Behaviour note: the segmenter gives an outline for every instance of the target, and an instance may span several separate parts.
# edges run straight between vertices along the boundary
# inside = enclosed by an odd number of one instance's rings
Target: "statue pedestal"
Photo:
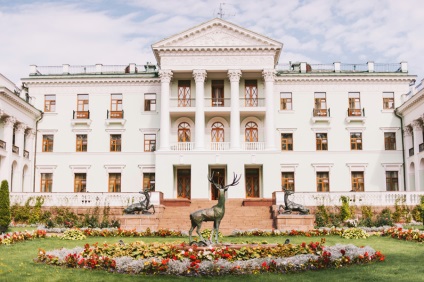
[[[158,230],[159,222],[159,215],[160,214],[157,213],[153,214],[137,214],[123,215],[119,217],[120,222],[121,224],[120,228],[124,230],[131,230],[135,229],[137,232],[144,231],[148,228],[152,231],[156,231]]]
[[[276,226],[278,230],[285,231],[297,230],[302,231],[308,231],[314,229],[314,225],[315,217],[314,215],[284,214],[278,214],[275,218],[276,222]]]

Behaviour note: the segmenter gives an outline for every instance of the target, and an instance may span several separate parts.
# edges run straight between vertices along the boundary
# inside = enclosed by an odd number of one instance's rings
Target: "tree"
[[[9,189],[7,180],[3,180],[1,183],[0,190],[0,233],[2,233],[6,232],[8,228],[11,221],[10,201],[9,194]]]

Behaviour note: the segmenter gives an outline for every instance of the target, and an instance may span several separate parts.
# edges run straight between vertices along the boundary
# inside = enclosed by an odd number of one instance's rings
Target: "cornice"
[[[423,103],[424,97],[424,89],[417,93],[412,97],[405,102],[400,106],[397,109],[396,107],[396,112],[397,112],[403,115],[407,110],[412,108]]]
[[[35,118],[37,118],[41,116],[41,111],[37,109],[33,106],[15,94],[8,91],[4,91],[0,88],[0,96],[4,98],[6,100],[15,105],[26,113],[30,114],[31,115]],[[12,113],[7,113],[10,114]]]
[[[154,49],[156,52],[162,55],[173,54],[190,53],[190,55],[214,55],[219,53],[221,55],[234,55],[237,51],[237,55],[248,55],[253,53],[255,54],[259,53],[260,54],[274,54],[275,52],[280,50],[280,48],[273,46],[167,46]]]
[[[80,76],[76,77],[72,76],[43,76],[41,77],[31,77],[21,80],[28,85],[66,85],[79,84],[77,85],[85,84],[83,85],[92,84],[114,85],[119,84],[134,85],[143,84],[155,84],[160,85],[160,77],[150,78],[101,78],[103,77],[96,78],[85,76]]]
[[[397,76],[393,75],[388,76],[380,75],[372,75],[374,74],[366,75],[362,75],[340,74],[333,74],[324,76],[320,75],[312,75],[304,76],[300,75],[292,76],[278,76],[274,79],[276,84],[298,84],[299,82],[306,83],[313,83],[322,82],[326,83],[341,82],[348,82],[350,83],[355,82],[359,83],[368,82],[374,82],[397,83],[404,83],[409,82],[416,78],[412,76],[407,76],[401,75]]]

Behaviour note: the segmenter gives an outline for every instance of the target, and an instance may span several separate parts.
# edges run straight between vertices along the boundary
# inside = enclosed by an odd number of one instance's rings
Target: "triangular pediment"
[[[183,47],[187,48],[206,47],[268,47],[281,49],[283,44],[279,42],[226,21],[218,18],[216,18],[178,34],[175,35],[160,41],[152,45],[152,49],[162,48]]]

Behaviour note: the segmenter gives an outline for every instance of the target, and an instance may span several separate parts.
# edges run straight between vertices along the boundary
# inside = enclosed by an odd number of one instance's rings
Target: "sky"
[[[417,75],[417,85],[424,75],[424,1],[420,0],[235,0],[83,0],[76,1],[63,0],[0,0],[0,72],[19,86],[20,78],[29,77],[29,65],[45,66],[78,65],[91,65],[98,64],[111,65],[144,64],[148,62],[156,63],[151,47],[154,43],[219,16],[219,6],[223,8],[223,19],[245,28],[267,36],[284,44],[279,64],[298,61],[307,62],[311,64],[329,64],[336,62],[351,64],[361,64],[371,61],[378,63],[393,63],[408,62],[409,74]]]

